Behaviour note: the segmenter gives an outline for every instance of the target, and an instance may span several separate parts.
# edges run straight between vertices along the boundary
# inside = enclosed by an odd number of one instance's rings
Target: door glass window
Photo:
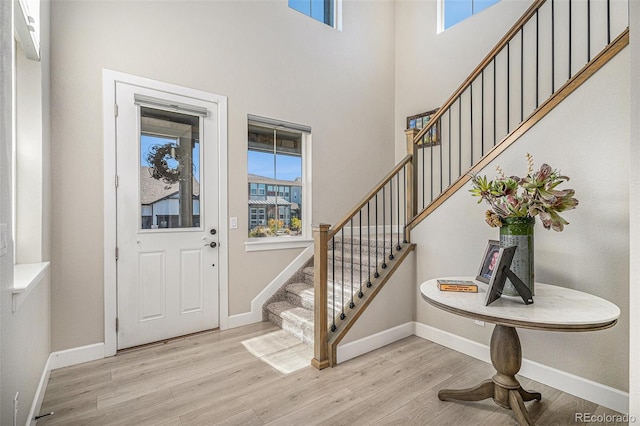
[[[194,228],[200,228],[201,159],[200,154],[200,118],[196,116],[151,108],[143,106],[140,109],[140,195],[141,229]]]

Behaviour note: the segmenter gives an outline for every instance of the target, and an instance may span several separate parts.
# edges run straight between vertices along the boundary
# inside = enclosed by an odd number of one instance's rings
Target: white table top
[[[591,331],[611,327],[616,323],[621,310],[614,304],[602,298],[575,290],[541,283],[535,283],[534,303],[526,306],[520,297],[503,296],[486,307],[485,302],[488,285],[476,280],[472,277],[443,277],[439,279],[470,280],[478,285],[478,293],[471,293],[440,291],[437,286],[437,279],[430,280],[421,284],[421,292],[427,302],[446,311],[471,318],[502,325],[542,330],[569,331]]]

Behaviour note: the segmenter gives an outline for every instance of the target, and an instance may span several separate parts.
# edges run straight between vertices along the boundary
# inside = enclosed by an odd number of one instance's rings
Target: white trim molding
[[[629,394],[614,388],[529,360],[523,358],[521,370],[518,374],[546,385],[553,387],[562,391],[622,413],[627,413],[629,408]],[[490,351],[488,346],[470,340],[424,324],[415,322],[415,335],[483,361],[490,363]]]
[[[40,413],[51,371],[50,367],[52,358],[52,354],[50,354],[45,365],[39,382],[37,387],[27,420],[26,426],[32,426],[36,424],[35,417]]]
[[[251,312],[234,315],[229,317],[229,328],[234,328],[262,321],[262,307],[267,300],[279,289],[297,271],[313,256],[314,248],[312,244],[304,250],[277,276],[251,301]]]
[[[306,248],[313,245],[313,240],[294,238],[279,237],[275,238],[265,238],[264,240],[256,241],[253,239],[245,242],[245,251],[249,252],[271,250],[287,249]]]
[[[115,328],[117,309],[117,273],[115,256],[116,238],[116,188],[115,184],[116,168],[116,118],[114,111],[116,100],[116,83],[123,83],[181,95],[218,104],[218,131],[219,141],[218,148],[219,198],[218,209],[219,227],[218,231],[219,251],[218,267],[219,275],[219,328],[224,329],[229,327],[228,308],[228,186],[228,148],[227,97],[219,95],[107,69],[103,69],[103,111],[104,203],[104,319],[105,340],[103,357],[115,355],[117,350],[117,334]]]
[[[51,353],[46,362],[37,388],[34,397],[27,420],[26,426],[32,426],[36,424],[35,417],[40,413],[51,371],[56,369],[105,358],[105,343],[98,343],[89,345]]]
[[[354,341],[338,345],[337,350],[337,360],[338,364],[349,360],[407,337],[414,335],[415,326],[415,322],[409,322]]]
[[[48,363],[50,370],[53,370],[79,364],[104,358],[104,343],[96,343],[89,345],[68,349],[51,353]]]
[[[42,280],[50,266],[50,262],[47,262],[20,264],[14,264],[14,283],[12,291],[12,312],[16,312],[21,304],[26,300],[29,295],[38,285]]]

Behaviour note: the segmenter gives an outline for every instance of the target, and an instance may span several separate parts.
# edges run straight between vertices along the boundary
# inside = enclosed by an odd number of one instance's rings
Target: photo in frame
[[[485,283],[489,283],[494,271],[497,264],[500,247],[499,246],[499,241],[495,240],[489,240],[484,253],[476,278],[478,280]]]
[[[429,124],[431,117],[437,113],[438,109],[433,110],[407,117],[407,129],[421,129]],[[435,146],[440,144],[440,124],[438,119],[438,122],[430,128],[428,132],[424,135],[421,141],[416,145],[420,148]]]
[[[510,279],[526,306],[532,304],[533,300],[531,292],[524,282],[513,273],[510,268],[517,246],[515,246],[504,248],[499,248],[498,256],[491,277],[485,300],[485,306],[488,306],[502,296],[503,289],[507,278]]]

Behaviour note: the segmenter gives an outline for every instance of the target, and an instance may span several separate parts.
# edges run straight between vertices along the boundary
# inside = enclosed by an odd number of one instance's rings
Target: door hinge
[[[116,104],[114,104],[114,116],[117,117],[118,117],[118,105]]]
[[[117,333],[119,330],[119,320],[116,316],[115,323],[115,327]]]
[[[119,255],[119,249],[117,246],[115,249],[115,259],[117,262]]]
[[[115,188],[118,188],[119,184],[119,176],[117,175],[116,174],[114,182],[115,184]]]

